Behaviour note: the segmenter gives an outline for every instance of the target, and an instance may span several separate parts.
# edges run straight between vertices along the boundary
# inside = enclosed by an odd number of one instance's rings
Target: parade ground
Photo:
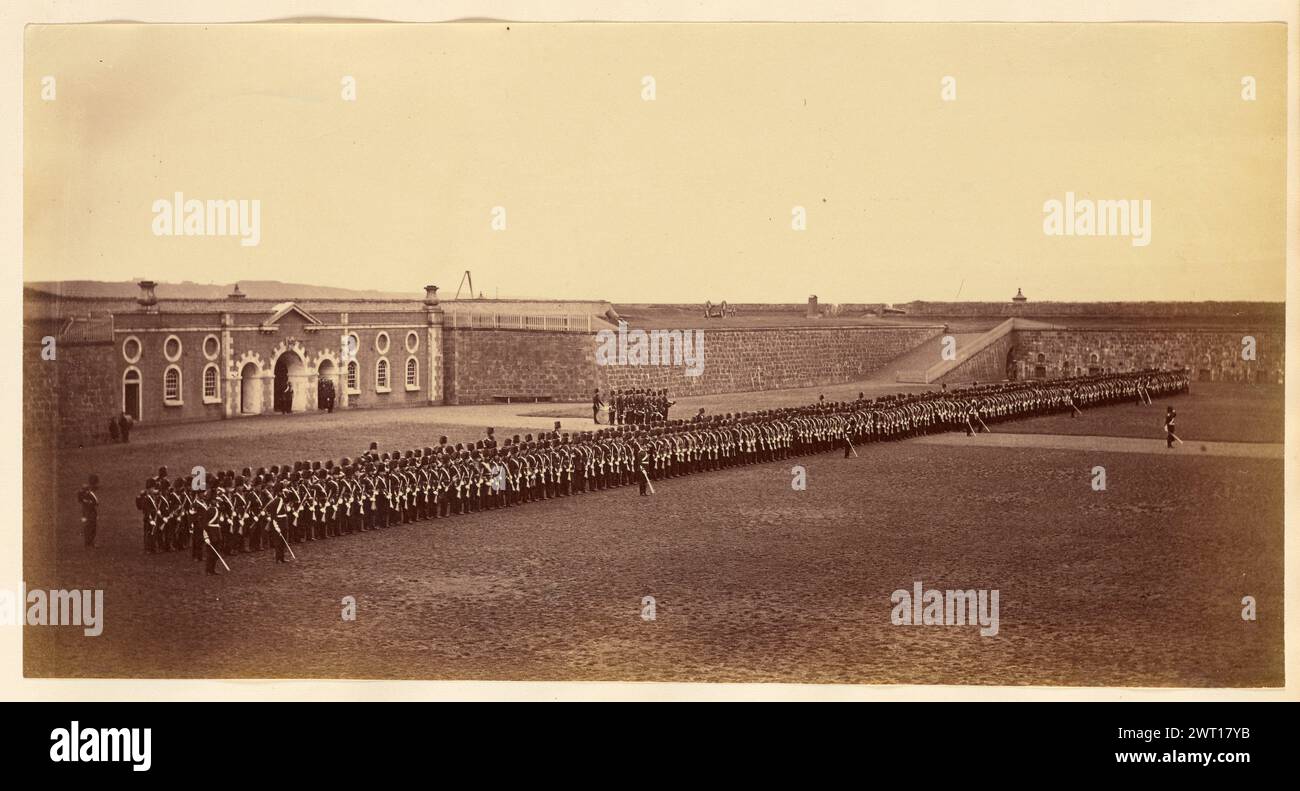
[[[499,436],[549,429],[559,419],[565,432],[595,428],[584,404],[532,404],[398,409],[251,418],[137,430],[130,443],[29,454],[25,474],[24,569],[27,588],[103,589],[103,633],[89,638],[76,627],[25,627],[24,671],[30,677],[470,679],[1250,687],[1283,685],[1283,388],[1193,383],[1191,393],[1144,406],[1120,405],[991,426],[993,434],[951,434],[859,446],[856,459],[830,453],[658,481],[654,497],[639,497],[634,486],[296,545],[297,561],[277,566],[270,551],[229,557],[232,572],[209,578],[187,552],[144,554],[135,494],[161,464],[178,476],[201,464],[218,470],[357,456],[374,440],[385,451],[475,440],[491,425]],[[998,591],[998,633],[982,637],[979,626],[894,625],[892,593],[925,588]],[[921,389],[879,382],[682,400],[671,417],[794,404]],[[82,548],[75,492],[91,472],[101,479],[98,547]],[[1162,419],[1167,404],[1178,410],[1181,445],[1165,448]],[[791,487],[796,464],[806,471],[806,490]],[[1243,597],[1254,597],[1255,620],[1242,619]],[[356,600],[356,620],[342,618],[346,596]],[[1097,467],[1104,469],[1105,489],[1095,489]]]

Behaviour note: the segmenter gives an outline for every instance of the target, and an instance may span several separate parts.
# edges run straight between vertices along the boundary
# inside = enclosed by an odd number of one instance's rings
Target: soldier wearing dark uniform
[[[159,502],[156,492],[157,483],[155,479],[145,479],[144,488],[137,495],[135,503],[142,515],[143,541],[144,552],[151,553],[155,552],[155,537],[158,529],[159,507]]]
[[[601,408],[604,404],[600,396],[600,390],[596,389],[594,392],[592,404],[593,418],[593,423],[599,424],[599,413]]]
[[[217,559],[215,545],[220,542],[222,533],[221,525],[222,521],[222,513],[217,501],[217,489],[213,487],[206,491],[200,511],[200,522],[195,538],[204,546],[205,560],[205,575],[217,575],[216,567]]]
[[[275,563],[285,563],[285,553],[287,545],[287,535],[290,519],[288,505],[283,495],[285,488],[285,484],[274,484],[271,489],[271,498],[265,508],[268,530],[275,549]]]
[[[638,445],[636,452],[636,457],[635,461],[637,473],[639,477],[639,492],[640,496],[648,496],[647,488],[649,485],[649,472],[650,454],[646,445]]]
[[[677,403],[669,399],[667,388],[661,390],[660,402],[661,406],[661,419],[666,422],[669,420],[669,412],[672,406],[673,406]]]
[[[1176,412],[1172,406],[1166,408],[1165,427],[1167,434],[1167,449],[1172,449],[1175,441],[1176,419]]]
[[[97,530],[98,500],[96,493],[99,483],[98,476],[93,474],[88,477],[88,482],[78,492],[78,501],[80,505],[84,546],[88,548],[94,548]]]

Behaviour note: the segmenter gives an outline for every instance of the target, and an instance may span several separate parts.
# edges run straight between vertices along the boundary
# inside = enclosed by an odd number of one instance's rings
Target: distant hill
[[[239,289],[251,300],[300,300],[304,301],[330,299],[356,300],[379,299],[423,299],[423,293],[405,293],[331,287],[266,280],[238,280]],[[139,295],[139,287],[135,281],[104,281],[70,280],[66,281],[36,281],[24,283],[29,288],[67,297],[84,298],[133,299]],[[222,299],[232,292],[236,284],[204,284],[185,281],[178,283],[160,282],[155,290],[159,300],[207,299]]]

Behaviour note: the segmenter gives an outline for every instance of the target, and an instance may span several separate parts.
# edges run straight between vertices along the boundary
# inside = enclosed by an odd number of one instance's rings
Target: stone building
[[[807,305],[742,305],[747,321],[717,325],[704,318],[702,369],[686,376],[681,368],[661,365],[602,365],[596,356],[601,332],[624,328],[609,301],[465,300],[439,303],[436,286],[426,286],[424,299],[251,299],[237,288],[224,298],[159,299],[151,281],[142,281],[137,298],[72,296],[31,287],[25,289],[23,371],[24,447],[107,442],[109,419],[125,410],[143,427],[319,410],[331,388],[336,411],[521,401],[589,402],[594,389],[665,387],[673,398],[855,382],[895,367],[900,358],[938,344],[950,321],[994,327],[974,347],[958,348],[959,359],[915,381],[968,383],[1187,366],[1197,381],[1278,382],[1284,367],[1284,304],[1275,303],[909,303],[906,318],[881,323],[879,305],[841,305],[835,314],[807,318]],[[645,328],[686,326],[701,306],[628,306],[633,336]],[[1243,358],[1243,338],[1255,339],[1254,359]]]
[[[540,336],[570,336],[569,345],[585,348],[572,334],[589,334],[609,303],[465,300],[444,311],[434,286],[426,286],[425,299],[272,301],[250,299],[237,288],[224,299],[159,299],[152,281],[142,281],[137,299],[71,298],[30,289],[25,294],[24,339],[24,403],[25,443],[56,441],[62,444],[106,441],[108,418],[126,411],[142,426],[313,411],[323,408],[332,389],[334,409],[411,407],[458,403],[457,388],[447,385],[447,375],[463,377],[462,387],[486,401],[495,393],[515,393],[508,382],[474,382],[484,372],[456,364],[458,359],[478,359],[473,349],[493,335],[504,334],[512,347],[497,375],[505,379],[519,363],[519,332]],[[57,343],[57,354],[46,360],[42,348]],[[446,347],[453,349],[453,361],[443,359]]]
[[[227,305],[199,302],[160,306],[150,283],[142,284],[141,311],[114,314],[113,346],[123,410],[146,423],[227,418],[270,413],[312,411],[324,405],[321,396],[332,386],[336,405],[409,406],[442,402],[441,360],[443,315],[433,286],[423,304],[395,305],[335,304],[319,308],[291,301],[272,304],[252,302],[233,294]]]

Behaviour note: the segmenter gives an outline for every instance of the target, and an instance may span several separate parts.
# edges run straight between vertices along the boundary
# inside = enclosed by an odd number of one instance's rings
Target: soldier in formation
[[[207,470],[202,477],[169,477],[165,466],[145,482],[135,501],[141,512],[145,552],[191,551],[194,561],[205,560],[209,574],[223,557],[274,550],[276,560],[283,563],[295,545],[623,487],[636,482],[643,495],[654,481],[842,449],[847,457],[862,443],[894,441],[936,432],[987,430],[987,424],[1106,405],[1187,392],[1186,371],[1100,375],[1056,380],[994,384],[838,402],[824,400],[803,406],[696,416],[692,419],[618,424],[593,431],[565,432],[557,422],[551,431],[498,440],[492,428],[477,442],[451,444],[444,435],[437,446],[384,452],[374,443],[356,459],[293,462],[243,470]]]
[[[665,422],[669,419],[669,411],[676,402],[669,399],[667,389],[634,388],[619,392],[618,388],[612,391],[610,405],[610,423],[621,425],[647,425]]]

